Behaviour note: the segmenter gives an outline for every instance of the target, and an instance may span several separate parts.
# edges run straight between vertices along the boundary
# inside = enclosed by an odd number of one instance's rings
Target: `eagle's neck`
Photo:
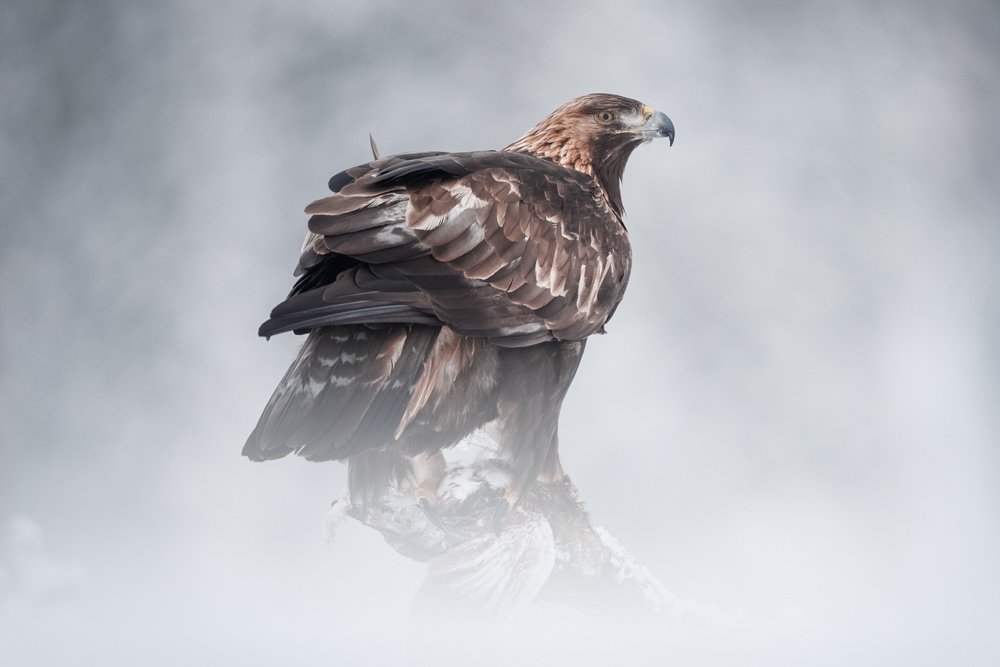
[[[596,173],[593,165],[588,147],[580,142],[576,141],[573,135],[563,132],[555,132],[545,126],[539,126],[503,149],[510,152],[526,153],[535,157],[547,159],[567,168],[571,168],[596,178]]]
[[[624,212],[620,186],[626,162],[631,153],[641,140],[623,141],[621,135],[581,136],[568,128],[543,124],[534,128],[525,135],[502,150],[523,153],[552,161],[564,167],[576,170],[594,178],[603,191],[610,207],[620,219]]]

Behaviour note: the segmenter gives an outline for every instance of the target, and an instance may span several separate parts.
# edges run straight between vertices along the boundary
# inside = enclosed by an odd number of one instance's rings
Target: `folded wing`
[[[487,339],[502,347],[519,347],[554,340],[579,340],[601,330],[623,294],[630,269],[630,253],[625,229],[594,181],[586,175],[528,155],[502,152],[404,154],[354,167],[330,179],[334,194],[309,205],[309,230],[297,271],[300,278],[288,300],[276,307],[261,329],[262,336],[329,325],[402,323],[447,325],[462,335]]]

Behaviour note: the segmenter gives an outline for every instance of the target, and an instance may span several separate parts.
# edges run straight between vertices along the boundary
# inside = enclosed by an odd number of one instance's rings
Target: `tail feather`
[[[412,389],[419,379],[424,360],[439,331],[438,327],[397,325],[378,328],[361,325],[340,327],[322,327],[312,332],[264,410],[242,453],[253,460],[275,459],[295,452],[311,460],[341,459],[368,449],[384,447],[392,443],[392,435],[404,412]]]
[[[301,444],[295,452],[309,460],[320,461],[338,458],[337,453],[375,396],[372,391],[382,384],[379,375],[385,369],[374,366],[380,350],[406,334],[402,328],[390,333],[369,331],[366,327],[337,328],[330,330],[341,334],[332,337],[323,350],[323,359],[313,368],[317,375],[309,379],[321,388],[309,408],[309,417],[301,422],[294,441]]]

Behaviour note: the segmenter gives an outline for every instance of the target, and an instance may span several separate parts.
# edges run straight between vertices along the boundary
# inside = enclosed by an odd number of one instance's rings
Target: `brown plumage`
[[[511,498],[539,476],[558,476],[557,427],[560,406],[590,335],[601,332],[623,296],[632,263],[619,187],[626,160],[636,146],[654,137],[674,137],[669,118],[633,100],[611,95],[587,95],[565,104],[521,138],[500,151],[398,154],[349,169],[330,178],[331,195],[307,206],[309,232],[295,273],[299,278],[287,300],[276,307],[259,332],[265,337],[290,330],[310,336],[272,397],[243,451],[251,460],[273,459],[294,452],[313,460],[350,459],[352,493],[361,500],[378,492],[378,485],[407,472],[409,457],[432,455],[493,420],[501,443],[510,453],[514,477]],[[414,484],[432,496],[433,480],[416,480]]]

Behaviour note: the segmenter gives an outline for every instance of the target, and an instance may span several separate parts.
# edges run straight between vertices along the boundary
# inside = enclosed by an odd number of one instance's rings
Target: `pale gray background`
[[[374,132],[384,152],[502,147],[571,96],[602,90],[636,97],[673,117],[678,142],[640,147],[626,170],[624,194],[636,258],[630,290],[606,337],[593,340],[562,414],[563,459],[595,517],[679,596],[718,610],[724,629],[632,638],[653,656],[745,656],[749,645],[769,664],[988,664],[998,656],[1000,531],[997,398],[1000,393],[1000,133],[1000,11],[993,2],[532,2],[528,3],[279,1],[177,2],[5,0],[0,15],[0,649],[3,664],[387,664],[406,657],[405,622],[424,568],[393,553],[374,532],[348,523],[331,546],[320,535],[324,514],[345,483],[343,466],[290,460],[255,466],[239,458],[242,443],[293,353],[296,338],[256,339],[255,328],[286,291],[304,227],[303,205],[323,194],[330,174],[368,158],[367,132]]]

